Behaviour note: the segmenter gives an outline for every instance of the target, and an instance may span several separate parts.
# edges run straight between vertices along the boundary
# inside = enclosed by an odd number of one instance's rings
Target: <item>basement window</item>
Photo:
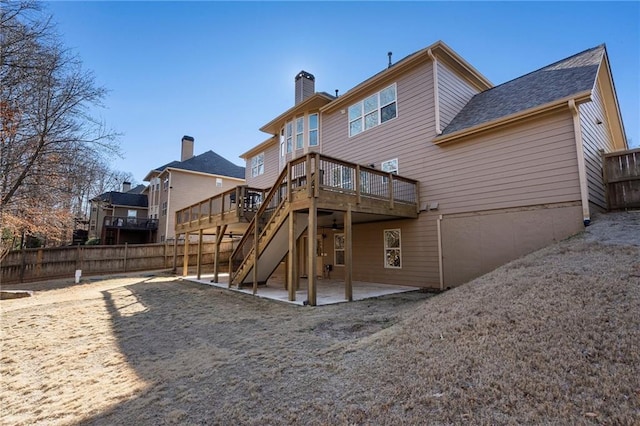
[[[386,268],[401,269],[401,233],[400,229],[391,229],[389,230],[384,230],[384,247],[385,263],[384,267]]]

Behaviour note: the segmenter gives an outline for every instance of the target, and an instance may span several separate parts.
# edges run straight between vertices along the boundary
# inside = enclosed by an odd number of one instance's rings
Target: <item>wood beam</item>
[[[352,281],[352,268],[353,264],[352,245],[352,216],[351,207],[350,203],[347,210],[344,214],[344,218],[345,256],[344,274],[345,284],[345,298],[348,302],[353,300]]]
[[[197,275],[197,279],[200,280],[201,279],[202,263],[203,241],[203,229],[200,229],[198,233],[198,241],[196,271]]]
[[[178,239],[180,234],[176,234],[174,240],[173,254],[172,269],[172,273],[176,275],[177,269],[177,255]]]
[[[296,301],[296,292],[298,283],[297,252],[297,247],[295,235],[295,225],[296,215],[294,211],[289,212],[288,246],[289,248],[287,260],[287,272],[288,294],[288,301]]]
[[[254,254],[253,277],[253,295],[257,294],[258,282],[258,267],[259,251],[258,253],[259,245],[259,232],[258,221],[256,220],[254,227],[254,251],[253,256]]]
[[[308,304],[315,307],[317,302],[316,291],[317,270],[316,263],[317,228],[317,207],[316,209],[317,200],[314,196],[310,200],[308,223],[308,268]]]
[[[183,276],[187,276],[188,271],[189,257],[189,233],[185,233],[184,247],[183,254]]]

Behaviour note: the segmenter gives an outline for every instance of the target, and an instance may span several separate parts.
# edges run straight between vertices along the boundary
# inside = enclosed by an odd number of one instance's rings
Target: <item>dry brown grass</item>
[[[120,278],[46,291],[38,287],[33,298],[2,301],[2,334],[0,410],[2,424],[541,424],[640,424],[640,214],[619,214],[602,217],[584,234],[524,257],[466,285],[434,297],[418,292],[359,302],[314,308],[292,306],[162,277]]]

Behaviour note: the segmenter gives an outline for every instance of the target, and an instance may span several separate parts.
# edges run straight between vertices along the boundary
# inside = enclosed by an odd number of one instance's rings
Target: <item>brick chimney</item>
[[[194,138],[190,136],[185,135],[182,139],[181,150],[181,160],[179,161],[184,161],[189,159],[193,157],[194,147]]]
[[[125,193],[131,190],[131,183],[126,181],[122,183],[122,192]]]
[[[314,94],[315,94],[315,77],[311,74],[305,71],[300,71],[295,78],[295,103],[296,105]]]

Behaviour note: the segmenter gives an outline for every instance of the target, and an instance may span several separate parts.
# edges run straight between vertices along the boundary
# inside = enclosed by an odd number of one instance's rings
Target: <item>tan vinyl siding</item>
[[[589,202],[594,204],[603,209],[607,208],[603,181],[602,176],[602,164],[599,150],[603,150],[606,152],[612,152],[614,148],[608,126],[598,85],[597,84],[592,94],[592,101],[586,103],[579,106],[582,137],[589,194]]]
[[[438,60],[437,64],[438,82],[438,91],[440,111],[440,124],[441,130],[445,128],[467,103],[478,91],[471,86],[464,80]]]
[[[264,174],[252,178],[251,162],[253,157],[247,158],[245,168],[246,184],[252,187],[265,189],[271,187],[278,176],[279,172],[279,144],[274,144],[264,150]]]
[[[427,160],[421,170],[417,171],[421,185],[423,200],[438,202],[441,212],[452,213],[575,201],[580,199],[580,193],[572,118],[568,110],[476,137],[472,141],[460,142],[442,146],[431,145],[428,149]],[[415,178],[414,173],[407,176]]]

